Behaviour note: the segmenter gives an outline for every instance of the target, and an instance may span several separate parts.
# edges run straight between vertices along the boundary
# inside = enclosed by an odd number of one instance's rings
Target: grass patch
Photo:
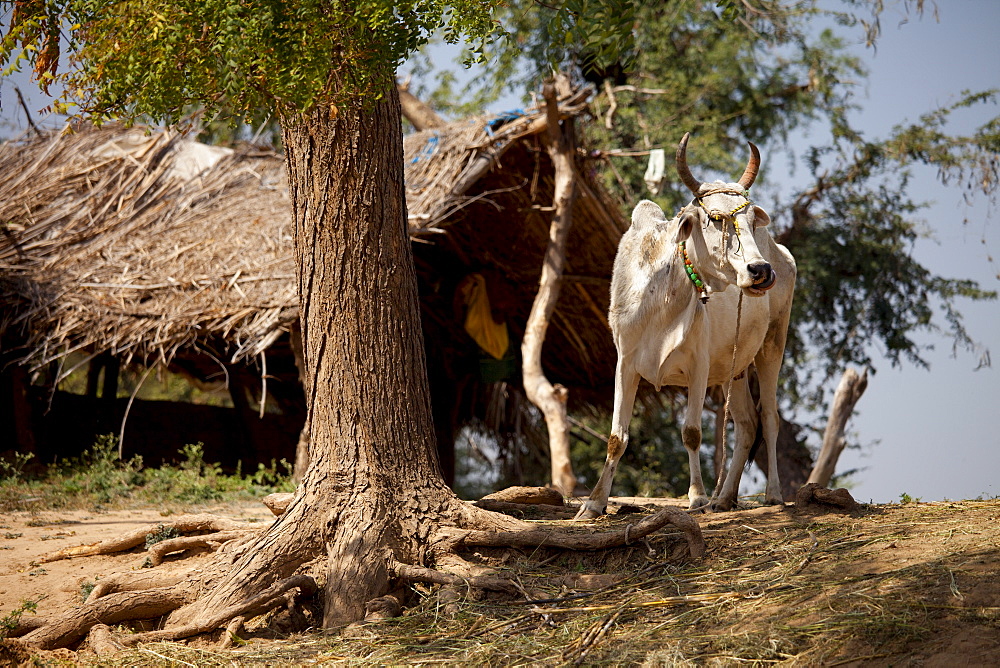
[[[13,461],[0,461],[0,510],[84,509],[103,510],[137,506],[186,506],[210,503],[250,501],[274,492],[294,491],[290,465],[284,460],[265,466],[261,463],[253,473],[245,474],[240,470],[230,475],[224,473],[218,463],[205,462],[202,444],[189,444],[180,449],[178,463],[157,468],[146,468],[141,457],[118,459],[116,437],[107,435],[98,438],[93,447],[80,455],[49,466],[39,475],[26,474],[26,466],[32,455],[16,455]]]
[[[37,609],[37,601],[27,600],[23,600],[18,607],[0,618],[0,642],[18,627],[21,617],[26,613],[34,614]]]

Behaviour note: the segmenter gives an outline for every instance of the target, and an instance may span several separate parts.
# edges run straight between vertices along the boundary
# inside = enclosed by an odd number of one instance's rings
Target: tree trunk
[[[281,120],[294,218],[307,401],[310,407],[309,466],[290,508],[242,557],[207,597],[175,613],[169,624],[182,624],[232,606],[291,574],[326,550],[325,627],[362,619],[366,602],[389,591],[388,560],[418,564],[435,523],[459,520],[463,505],[443,483],[438,468],[418,308],[416,278],[406,224],[400,107],[394,86],[388,86],[386,95],[371,108],[322,108]]]
[[[827,486],[834,474],[837,462],[846,444],[844,437],[847,423],[853,412],[855,406],[866,389],[868,381],[867,370],[860,375],[851,367],[844,372],[836,390],[823,440],[822,448],[807,482]]]
[[[551,384],[544,374],[541,362],[545,334],[560,293],[565,259],[566,242],[572,221],[572,208],[575,192],[571,119],[567,120],[565,129],[559,125],[555,84],[547,83],[542,91],[546,100],[549,136],[548,150],[555,167],[555,184],[553,202],[555,210],[550,228],[549,241],[543,261],[538,291],[526,324],[522,345],[522,372],[525,395],[543,414],[548,429],[552,484],[566,496],[573,496],[577,481],[572,469],[569,452],[569,430],[566,405],[568,392],[563,386]]]

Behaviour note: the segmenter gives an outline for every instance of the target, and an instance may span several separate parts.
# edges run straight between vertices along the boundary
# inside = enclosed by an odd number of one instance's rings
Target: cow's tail
[[[747,470],[754,463],[757,452],[764,441],[763,430],[763,421],[758,410],[756,431],[753,442],[751,446],[746,464]]]
[[[746,469],[749,469],[750,465],[754,463],[758,450],[764,441],[763,430],[763,422],[760,405],[760,390],[755,365],[751,364],[747,371],[752,402],[755,408],[756,416],[756,428],[753,442],[750,449],[746,464]]]

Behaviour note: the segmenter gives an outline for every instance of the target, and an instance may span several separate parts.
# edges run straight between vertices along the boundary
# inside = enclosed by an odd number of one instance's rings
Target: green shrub
[[[185,445],[178,451],[179,457],[176,464],[166,464],[158,468],[145,468],[141,456],[125,460],[119,459],[117,440],[112,434],[97,437],[93,447],[76,457],[62,460],[58,465],[50,466],[44,474],[32,478],[24,473],[24,466],[32,455],[17,455],[13,462],[0,461],[0,510],[21,510],[29,504],[33,509],[77,507],[95,508],[142,505],[195,504],[253,500],[274,492],[294,490],[295,484],[291,477],[292,466],[285,460],[271,462],[270,467],[260,463],[254,473],[245,475],[240,468],[232,476],[224,473],[219,464],[205,462],[203,443]]]
[[[19,606],[6,615],[0,618],[0,640],[2,640],[18,627],[21,618],[25,612],[35,613],[37,606],[37,601],[23,600]]]

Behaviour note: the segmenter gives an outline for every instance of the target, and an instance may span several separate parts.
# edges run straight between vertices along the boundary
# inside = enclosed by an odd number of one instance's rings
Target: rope
[[[728,194],[740,196],[749,199],[749,191],[745,189],[735,189],[729,186],[728,184],[718,185],[703,184],[703,188],[698,191],[697,198],[699,199],[717,194]]]
[[[730,416],[730,406],[732,387],[734,382],[733,377],[735,373],[735,369],[741,319],[742,310],[743,294],[741,289],[739,296],[733,354],[731,369],[729,376],[729,386],[726,395],[724,407],[724,413],[722,443],[725,449],[726,439],[725,431],[727,427]]]

